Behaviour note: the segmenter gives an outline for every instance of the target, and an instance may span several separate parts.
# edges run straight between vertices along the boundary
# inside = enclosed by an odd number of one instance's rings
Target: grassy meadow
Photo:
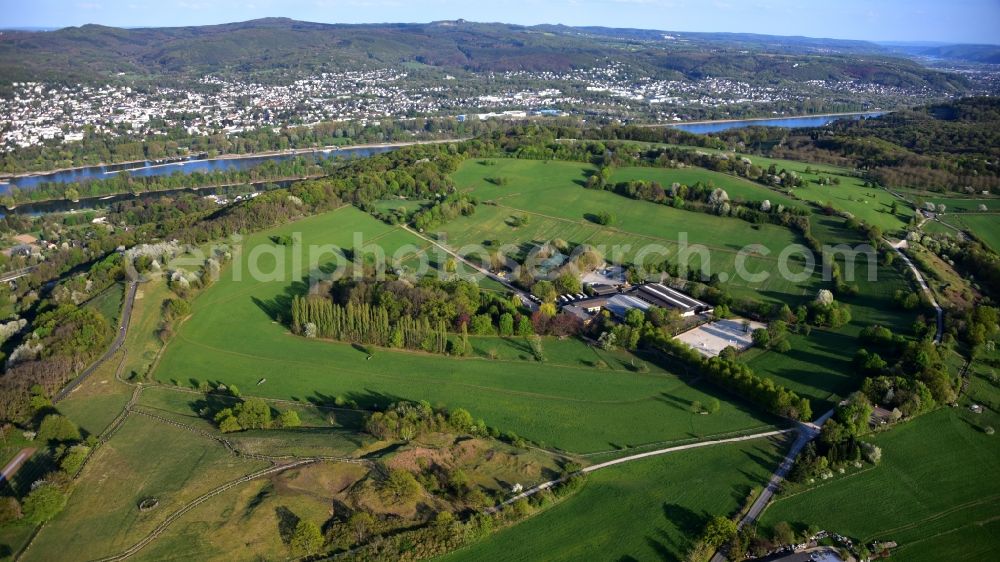
[[[835,478],[812,488],[777,500],[763,515],[762,525],[769,526],[782,520],[801,525],[815,524],[823,528],[863,540],[894,540],[901,545],[892,558],[918,561],[949,560],[981,560],[989,558],[1000,546],[1000,483],[992,476],[1000,472],[1000,452],[995,435],[988,435],[984,428],[1000,426],[1000,413],[997,409],[998,387],[988,378],[990,368],[975,364],[968,394],[956,408],[945,407],[874,436],[874,442],[882,448],[882,461],[878,466],[841,478]],[[973,403],[986,405],[983,414],[972,413],[967,407]]]
[[[995,251],[1000,250],[1000,213],[976,213],[950,214],[943,215],[941,220],[955,227],[969,232]],[[925,223],[925,229],[947,233],[954,235],[954,230],[934,222]]]
[[[761,489],[785,449],[782,442],[759,440],[745,443],[720,445],[663,455],[612,467],[590,474],[584,488],[572,496],[512,527],[498,532],[484,540],[439,559],[443,562],[488,560],[495,561],[658,560],[681,560],[709,518],[716,515],[733,515],[743,506],[752,488]]]
[[[834,207],[851,213],[856,217],[881,228],[885,232],[890,233],[902,230],[908,223],[914,212],[904,201],[900,201],[892,194],[884,190],[864,186],[864,180],[852,175],[851,171],[845,168],[826,164],[819,164],[749,155],[748,157],[754,165],[766,169],[773,163],[779,171],[783,169],[794,172],[808,182],[806,186],[793,189],[793,193],[796,197],[822,205],[829,203]],[[837,176],[840,180],[840,185],[819,185],[816,180]],[[893,215],[889,211],[893,200],[898,201],[897,215]],[[682,147],[705,152],[724,152],[699,147]],[[725,152],[732,157],[739,156],[731,152]],[[808,174],[806,168],[812,169]]]
[[[198,496],[228,481],[265,467],[268,463],[237,458],[213,441],[139,415],[132,415],[122,426],[114,438],[98,450],[85,468],[82,477],[87,484],[76,487],[65,510],[55,519],[46,525],[23,556],[22,560],[89,560],[116,553],[130,546],[142,538],[174,511]],[[151,511],[140,512],[137,504],[147,497],[157,497],[160,505]]]
[[[154,376],[161,382],[196,388],[203,380],[237,385],[247,394],[328,404],[339,396],[367,407],[400,399],[427,400],[437,406],[464,407],[488,424],[549,446],[576,452],[592,452],[661,441],[685,439],[766,426],[774,421],[723,395],[721,412],[708,416],[690,413],[691,401],[705,402],[717,392],[705,383],[692,385],[678,373],[669,373],[652,366],[646,374],[628,369],[632,360],[624,353],[601,359],[579,341],[546,338],[544,345],[549,359],[545,364],[510,356],[525,350],[498,353],[498,359],[448,357],[414,352],[381,350],[372,357],[348,344],[294,337],[271,316],[296,292],[304,290],[288,247],[270,245],[273,251],[259,256],[260,269],[270,272],[275,264],[284,261],[283,272],[272,281],[254,280],[247,274],[256,244],[266,244],[269,236],[300,231],[304,244],[334,244],[350,246],[355,232],[365,232],[365,239],[419,244],[412,235],[384,224],[355,209],[345,208],[248,237],[239,262],[226,267],[217,283],[194,300],[192,316],[182,324],[161,357]],[[491,347],[523,346],[522,342],[493,339]],[[234,270],[242,272],[242,280],[234,280]]]
[[[752,225],[736,218],[724,218],[631,199],[610,192],[585,189],[582,185],[590,166],[570,162],[499,159],[487,166],[474,159],[464,162],[453,177],[458,188],[496,205],[480,205],[475,215],[457,218],[440,228],[454,248],[494,240],[527,248],[537,243],[560,239],[576,244],[583,243],[605,248],[605,255],[614,261],[632,261],[643,248],[656,245],[658,252],[655,256],[676,258],[681,238],[686,235],[689,246],[702,245],[709,254],[707,265],[694,251],[689,262],[691,270],[706,265],[709,271],[730,278],[728,288],[734,295],[795,302],[815,293],[816,285],[811,282],[797,284],[783,279],[775,273],[781,249],[802,241],[788,229],[773,225]],[[736,276],[736,255],[749,244],[761,244],[771,253],[751,252],[746,255],[745,266],[749,273],[770,272],[768,279],[755,283]],[[635,168],[625,170],[630,179],[653,179],[672,170]],[[592,222],[588,217],[607,210],[616,217],[612,224],[604,226]],[[528,224],[515,227],[510,226],[511,216],[529,216]],[[508,186],[498,186],[487,180],[497,176],[508,178]],[[744,189],[759,189],[747,182]],[[769,190],[761,187],[761,200]],[[716,173],[723,179],[737,179]]]

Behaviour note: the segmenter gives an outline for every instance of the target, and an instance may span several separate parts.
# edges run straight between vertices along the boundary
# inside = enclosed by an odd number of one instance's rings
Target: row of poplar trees
[[[295,333],[313,337],[321,337],[362,344],[396,348],[416,349],[430,352],[443,353],[447,351],[447,333],[445,321],[438,321],[435,326],[426,318],[401,317],[394,325],[390,323],[388,311],[383,307],[366,303],[341,305],[334,303],[330,298],[294,296],[292,303],[292,328]]]

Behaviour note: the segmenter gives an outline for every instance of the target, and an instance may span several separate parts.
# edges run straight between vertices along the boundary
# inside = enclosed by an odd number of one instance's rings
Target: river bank
[[[843,119],[856,120],[876,117],[886,114],[881,111],[872,111],[868,112],[856,112],[821,114],[793,117],[754,118],[748,119],[739,119],[676,123],[663,125],[695,134],[706,134],[722,132],[732,129],[754,126],[786,128],[802,128],[823,127],[832,122]]]
[[[201,162],[235,160],[255,158],[264,158],[328,152],[396,148],[406,146],[428,144],[437,144],[467,140],[467,138],[439,139],[413,141],[402,141],[385,143],[352,144],[277,150],[241,154],[229,153],[209,158],[203,153],[187,157],[177,157],[158,160],[137,160],[92,164],[82,166],[66,167],[43,171],[24,172],[13,174],[0,174],[0,182],[8,182],[22,178],[31,178],[109,168],[120,168],[114,172],[144,169]]]
[[[768,121],[792,120],[801,119],[824,118],[833,118],[857,116],[883,114],[888,112],[880,110],[866,111],[813,114],[808,114],[789,116],[781,116],[725,119],[689,121],[682,121],[667,123],[661,123],[645,125],[639,125],[643,127],[660,127],[690,125],[723,124]]]
[[[318,178],[323,176],[306,176],[221,184],[202,186],[181,187],[147,191],[135,193],[129,192],[98,196],[84,197],[75,200],[59,199],[49,199],[20,203],[10,208],[0,204],[0,217],[6,214],[14,214],[34,216],[52,213],[68,213],[100,209],[121,201],[149,199],[183,193],[206,194],[219,194],[228,189],[242,187],[250,187],[268,184],[273,184],[279,187],[288,187],[292,182]]]

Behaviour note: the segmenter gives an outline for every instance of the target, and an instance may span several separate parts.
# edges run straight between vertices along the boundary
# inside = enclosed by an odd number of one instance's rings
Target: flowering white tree
[[[727,201],[729,201],[729,197],[726,191],[721,188],[716,188],[711,194],[709,199],[709,203],[713,205],[718,205]]]
[[[832,292],[827,289],[820,289],[817,294],[815,301],[822,305],[830,305],[834,302],[834,298]]]

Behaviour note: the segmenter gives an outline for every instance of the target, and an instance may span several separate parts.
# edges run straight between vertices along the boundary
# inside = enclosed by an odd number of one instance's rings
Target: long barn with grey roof
[[[689,316],[713,311],[712,306],[706,303],[660,283],[647,283],[634,288],[627,293],[655,306],[679,310],[681,316]]]

